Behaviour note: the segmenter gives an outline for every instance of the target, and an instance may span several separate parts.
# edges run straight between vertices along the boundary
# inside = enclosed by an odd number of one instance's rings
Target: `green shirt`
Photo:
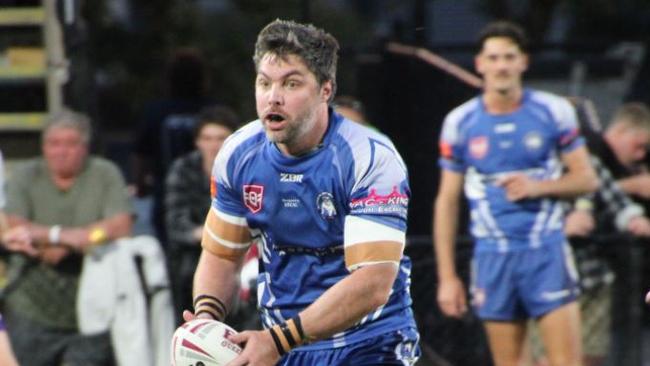
[[[86,161],[81,172],[70,189],[63,191],[56,187],[50,177],[44,159],[38,158],[28,161],[16,167],[7,186],[7,212],[24,217],[32,222],[43,225],[60,225],[64,227],[79,227],[111,217],[117,214],[131,212],[131,206],[125,183],[121,174],[115,165],[108,160],[90,156]],[[13,255],[9,264],[9,273],[21,273],[15,285],[7,295],[5,305],[9,311],[14,311],[48,327],[70,329],[76,329],[76,295],[81,265],[81,254],[76,253],[66,257],[57,265],[52,265],[20,255]]]

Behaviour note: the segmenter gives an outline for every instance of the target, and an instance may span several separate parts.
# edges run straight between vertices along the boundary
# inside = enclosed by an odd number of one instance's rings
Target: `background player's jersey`
[[[348,245],[356,239],[372,238],[374,230],[349,230],[361,222],[387,233],[385,240],[404,242],[408,201],[410,195],[406,169],[401,158],[390,141],[384,136],[358,124],[344,119],[330,110],[329,126],[322,143],[316,150],[298,158],[286,157],[266,138],[260,121],[251,122],[230,137],[217,157],[213,173],[217,192],[212,206],[217,213],[245,219],[260,250],[258,285],[258,302],[265,327],[287,320],[312,303],[325,291],[364,263],[355,263],[347,268],[344,256]],[[364,318],[359,324],[329,339],[305,346],[299,349],[318,349],[342,346],[394,330],[415,325],[410,308],[411,302],[409,291],[411,265],[408,257],[402,257],[398,264],[400,268],[388,302]]]
[[[520,107],[513,113],[495,115],[487,113],[481,96],[472,99],[450,112],[445,119],[440,139],[440,164],[442,168],[465,174],[465,194],[470,204],[471,231],[476,240],[476,251],[506,251],[543,245],[547,243],[563,241],[563,211],[560,202],[554,198],[526,199],[514,202],[507,200],[504,189],[497,184],[501,178],[516,173],[523,173],[535,180],[558,179],[564,170],[559,156],[585,144],[579,134],[574,108],[565,99],[549,93],[532,90],[524,90]]]

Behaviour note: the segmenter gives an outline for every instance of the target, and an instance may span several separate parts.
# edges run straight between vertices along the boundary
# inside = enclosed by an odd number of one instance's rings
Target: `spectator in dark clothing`
[[[644,163],[650,141],[650,109],[641,103],[625,103],[618,109],[604,134],[594,134],[586,135],[590,151],[597,156],[610,171],[621,187],[625,192],[636,197],[646,199],[650,198],[650,176]]]
[[[175,307],[179,321],[182,309],[192,309],[192,279],[201,251],[200,241],[202,236],[204,219],[210,207],[211,188],[210,179],[213,162],[225,139],[238,127],[238,117],[229,108],[221,106],[211,106],[203,110],[199,116],[199,122],[195,130],[195,150],[176,159],[170,169],[166,181],[165,214],[168,239],[169,262]]]
[[[138,195],[143,196],[152,191],[153,199],[151,218],[156,234],[163,245],[166,246],[166,235],[164,225],[164,183],[168,168],[175,158],[192,150],[194,145],[192,132],[197,122],[196,117],[200,110],[214,101],[206,97],[207,83],[207,66],[202,56],[196,49],[180,49],[173,55],[167,70],[168,96],[148,103],[144,109],[143,120],[135,141],[135,182]]]

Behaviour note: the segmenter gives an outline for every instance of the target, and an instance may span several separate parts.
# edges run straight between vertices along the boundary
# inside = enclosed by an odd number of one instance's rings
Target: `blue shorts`
[[[400,330],[383,334],[373,338],[345,346],[331,349],[302,351],[298,348],[283,357],[277,365],[282,366],[341,366],[400,365],[405,366],[414,364],[420,356],[419,335],[415,328],[405,328]]]
[[[565,304],[575,301],[579,293],[578,276],[570,246],[566,242],[559,244],[550,244],[539,247],[503,253],[493,252],[481,252],[474,255],[471,287],[472,303],[479,317],[484,320],[508,321],[539,317]]]

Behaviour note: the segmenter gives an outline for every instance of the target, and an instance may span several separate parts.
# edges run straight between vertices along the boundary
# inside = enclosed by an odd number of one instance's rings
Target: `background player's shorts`
[[[610,337],[611,317],[611,298],[613,285],[609,283],[605,283],[593,289],[583,290],[579,300],[581,316],[581,323],[582,345],[583,355],[587,357],[605,359],[609,354],[611,341]],[[532,344],[532,354],[534,360],[540,360],[544,355],[544,350],[540,332],[536,322],[530,321],[528,325],[529,333],[529,338]]]
[[[567,243],[548,244],[541,247],[514,251],[505,253],[491,252],[476,253],[474,257],[472,280],[472,302],[480,318],[487,320],[505,321],[539,317],[563,305],[574,301],[579,294],[578,277],[571,249]]]
[[[297,349],[284,356],[277,365],[282,366],[342,366],[401,365],[405,366],[414,365],[420,356],[419,337],[417,330],[413,328],[405,328],[400,330],[383,334],[370,339],[334,349],[303,351]]]

